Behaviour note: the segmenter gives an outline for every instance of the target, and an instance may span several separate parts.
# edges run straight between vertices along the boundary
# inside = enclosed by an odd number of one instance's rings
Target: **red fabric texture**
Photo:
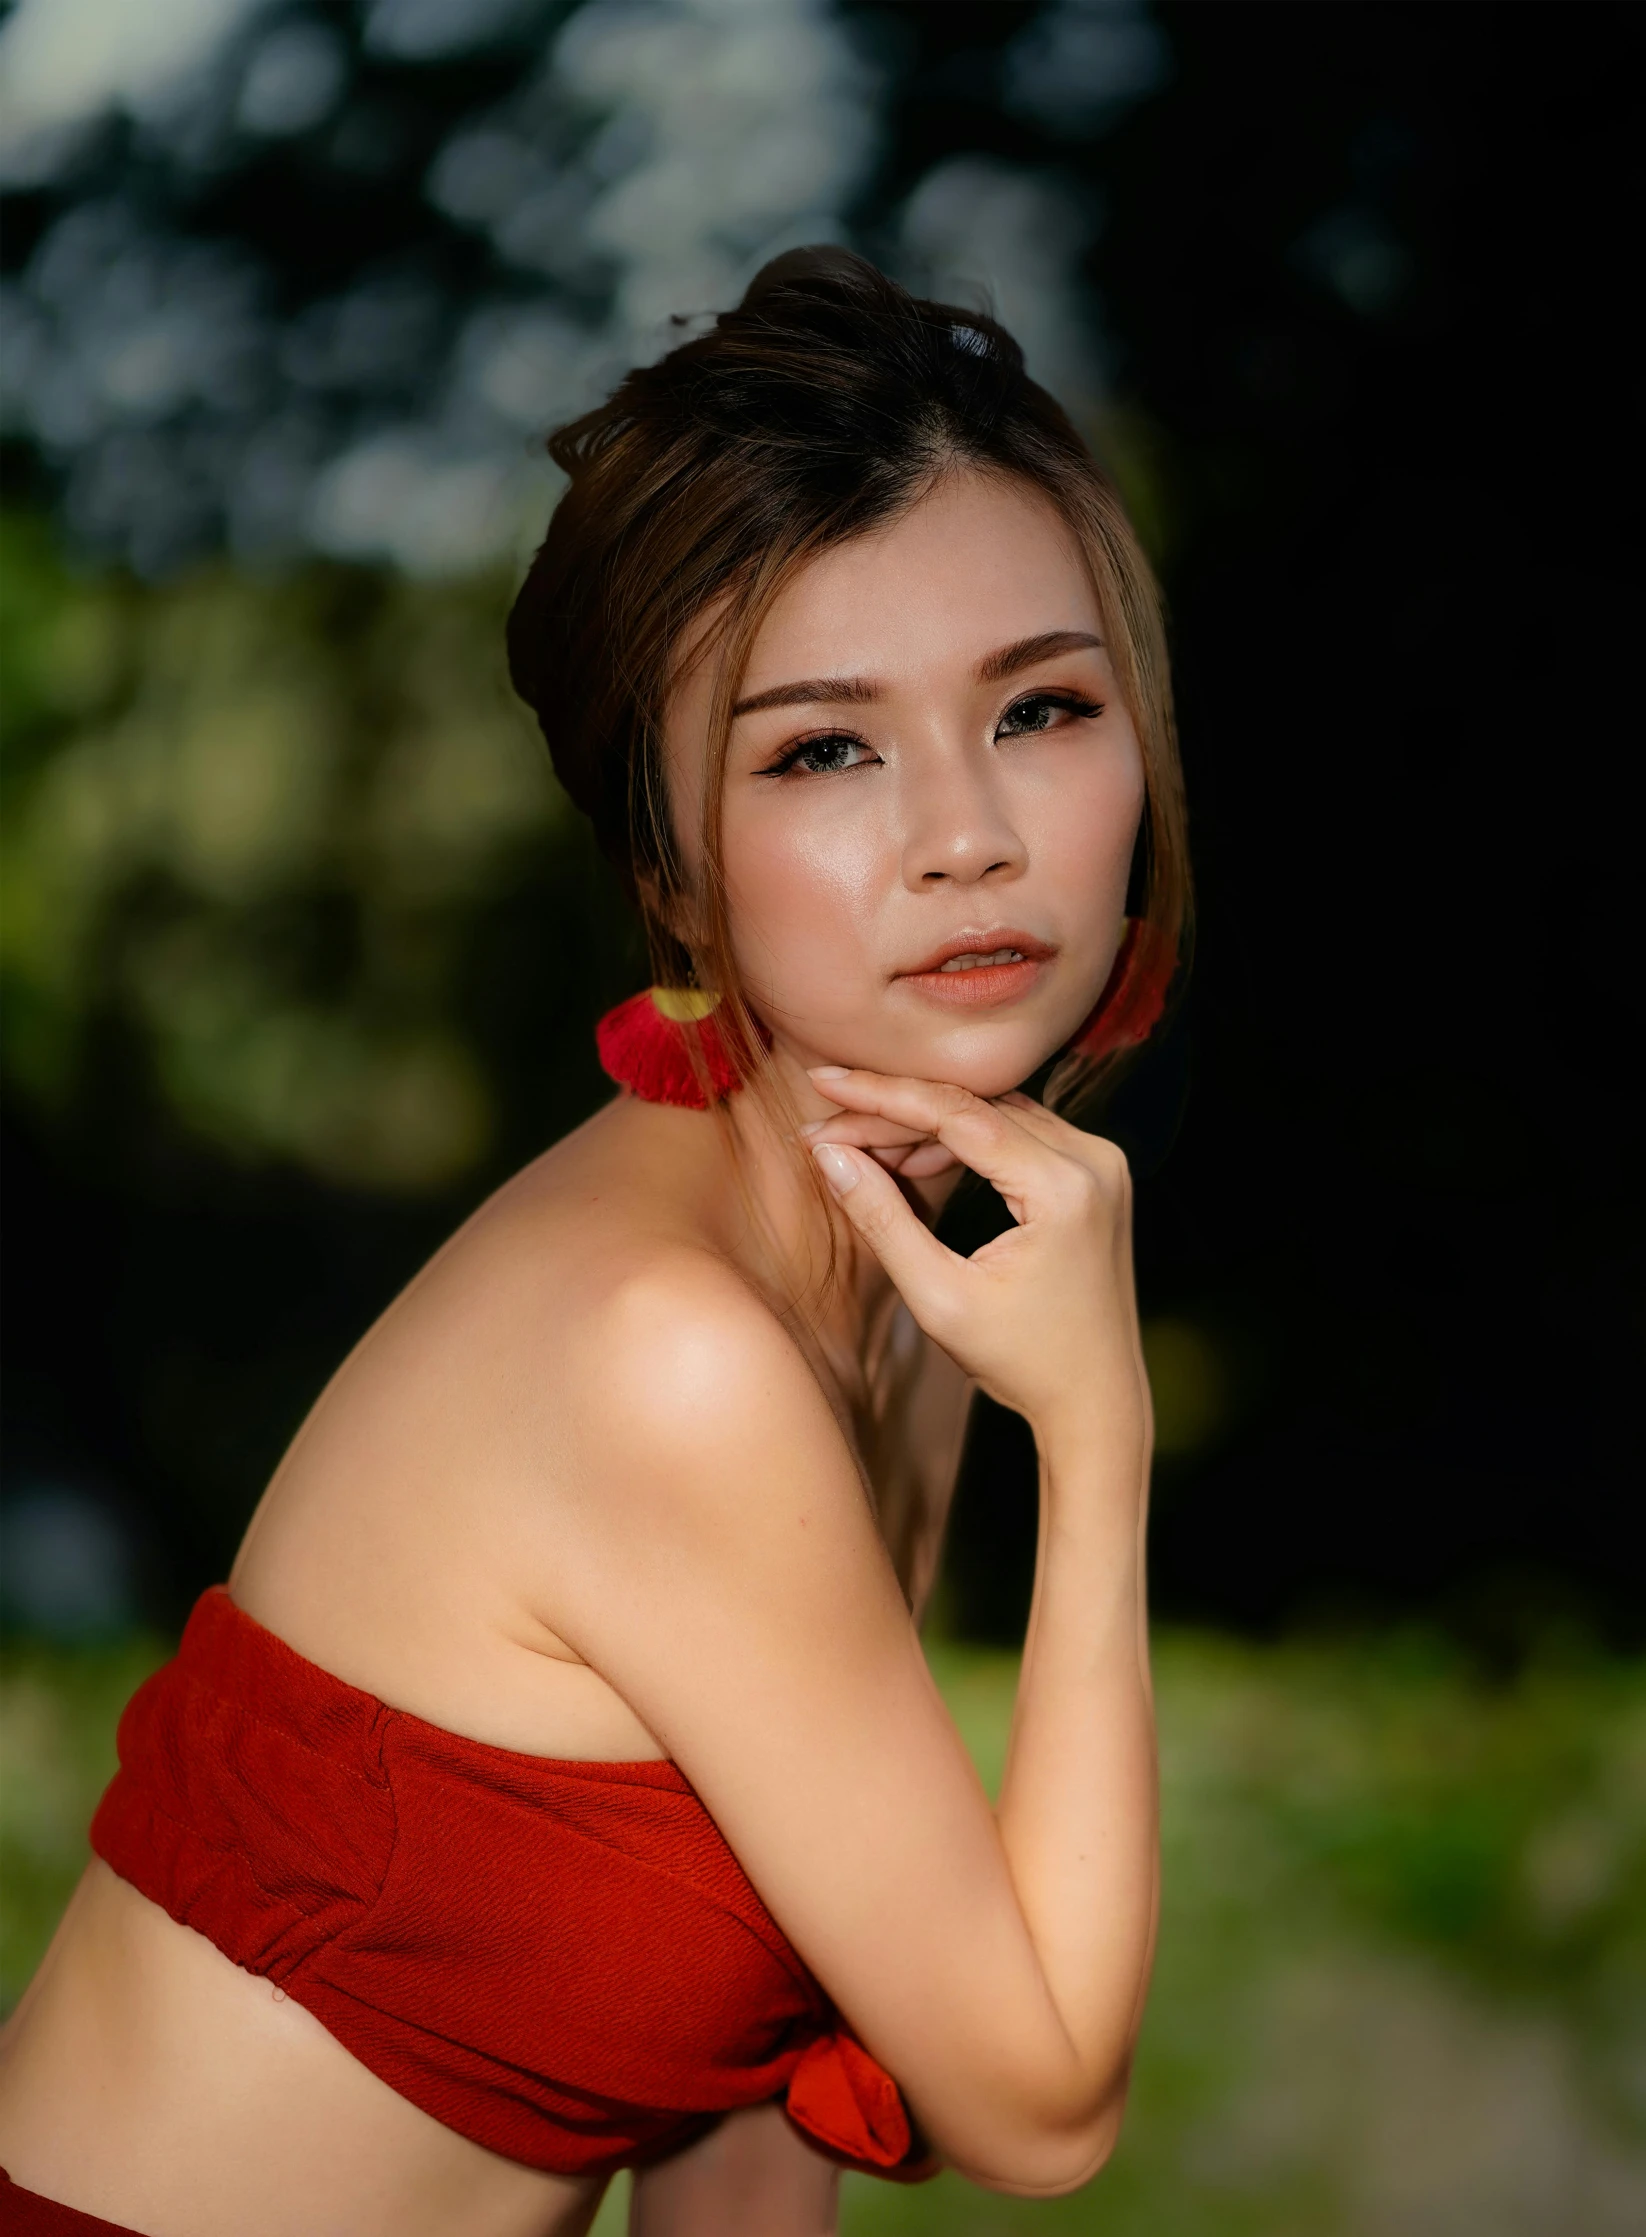
[[[907,2181],[929,2172],[894,2083],[854,2040],[770,1916],[695,1792],[674,1763],[541,1760],[461,1738],[387,1706],[310,1663],[244,1613],[220,1586],[201,1596],[175,1659],[138,1689],[119,1724],[120,1767],[92,1822],[92,1847],[119,1875],[246,1969],[284,1988],[371,2070],[438,2120],[495,2151],[549,2172],[592,2175],[666,2155],[708,2129],[717,2115],[783,2094],[795,2124],[848,2163]]]
[[[140,2237],[140,2233],[49,2199],[15,2184],[4,2169],[0,2169],[0,2237]]]
[[[648,989],[617,1006],[599,1021],[596,1030],[598,1056],[607,1075],[643,1100],[702,1111],[743,1085],[743,1074],[713,1013],[696,1022],[679,1022],[663,1016]],[[693,1061],[692,1045],[697,1047],[701,1068]]]

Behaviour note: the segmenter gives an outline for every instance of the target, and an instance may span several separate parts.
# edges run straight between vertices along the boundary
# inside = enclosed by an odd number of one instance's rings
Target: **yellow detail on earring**
[[[678,1023],[697,1023],[710,1015],[719,1004],[720,994],[699,989],[653,986],[650,991],[652,1001],[660,1015],[668,1021]]]

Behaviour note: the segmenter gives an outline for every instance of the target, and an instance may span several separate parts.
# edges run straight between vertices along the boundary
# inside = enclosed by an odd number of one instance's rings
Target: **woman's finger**
[[[1107,1137],[1089,1132],[1018,1091],[997,1100],[1027,1131],[1053,1151],[1073,1159],[1095,1173],[1105,1174],[1111,1171],[1116,1153],[1115,1145]]]
[[[867,1153],[886,1170],[906,1180],[928,1180],[960,1168],[958,1159],[940,1143],[927,1140],[910,1146],[871,1146]]]
[[[960,1163],[957,1157],[940,1142],[927,1139],[902,1152],[880,1152],[881,1160],[907,1180],[929,1180],[959,1169]],[[894,1167],[888,1163],[893,1155],[901,1160]]]
[[[1011,1114],[963,1089],[948,1084],[828,1068],[812,1075],[822,1092],[852,1112],[890,1118],[933,1137],[994,1186],[1014,1206],[1031,1201],[1037,1186],[1051,1182],[1055,1154]]]
[[[800,1129],[800,1139],[807,1148],[820,1139],[869,1150],[887,1169],[914,1178],[928,1179],[953,1169],[960,1160],[930,1133],[874,1114],[848,1112],[841,1109]],[[1079,1157],[1091,1139],[1028,1097],[1015,1092],[994,1100],[1052,1148]]]
[[[997,1099],[998,1106],[1007,1112],[1038,1140],[1066,1154],[1078,1155],[1082,1144],[1094,1139],[1070,1122],[1019,1090]]]
[[[969,1269],[966,1262],[939,1242],[909,1207],[892,1177],[865,1152],[833,1143],[820,1143],[812,1150],[825,1179],[850,1222],[890,1276],[917,1322],[940,1343],[961,1309]]]
[[[827,1118],[813,1122],[800,1130],[802,1141],[808,1146],[820,1139],[842,1142],[846,1145],[871,1149],[912,1145],[931,1138],[925,1129],[912,1128],[876,1115],[837,1111]]]
[[[800,1139],[808,1147],[820,1138],[868,1150],[886,1169],[911,1180],[934,1178],[953,1169],[961,1160],[927,1130],[876,1114],[838,1110],[826,1119],[815,1121],[800,1130]],[[1105,1170],[1111,1147],[1099,1137],[1088,1134],[1017,1090],[995,1099],[995,1107],[1007,1112],[1035,1138],[1052,1150],[1095,1170]]]

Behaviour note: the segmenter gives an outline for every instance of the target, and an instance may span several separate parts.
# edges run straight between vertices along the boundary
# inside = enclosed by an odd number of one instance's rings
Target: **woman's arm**
[[[1120,1151],[1069,1126],[1023,1096],[1004,1099],[1015,1123],[1077,1170],[1040,1176],[1040,1206],[1031,1173],[994,1172],[1019,1224],[1000,1240],[1002,1256],[1020,1253],[1026,1214],[1037,1208],[1065,1230],[1053,1267],[1016,1266],[1013,1288],[1040,1287],[1028,1314],[1002,1296],[983,1308],[956,1289],[958,1273],[864,1157],[842,1201],[924,1324],[948,1343],[990,1393],[1028,1415],[1040,1461],[1038,1565],[998,1819],[1014,1886],[1072,2050],[1089,2076],[1113,2075],[1114,2087],[1094,2141],[1099,2164],[1118,2133],[1131,2054],[1141,2022],[1158,1918],[1158,1777],[1148,1645],[1145,1551],[1152,1412],[1142,1357],[1131,1265],[1129,1177]],[[986,1121],[965,1093],[851,1075],[839,1089],[853,1111],[928,1124],[945,1141],[940,1114],[952,1108],[965,1131]],[[972,1142],[972,1157],[985,1172],[993,1145]],[[1049,1320],[1061,1339],[1044,1347],[1039,1327]],[[1094,1876],[1105,1882],[1106,1902],[1092,1902]],[[1130,2010],[1123,2003],[1126,1982],[1137,1984]],[[823,1132],[850,1140],[850,1123]]]
[[[542,1587],[543,1617],[623,1694],[692,1779],[771,1910],[871,2050],[897,2077],[938,2150],[978,2180],[1025,2192],[1066,2190],[1090,2176],[1113,2142],[1148,1971],[1155,1906],[1155,1793],[1140,1554],[1149,1424],[1131,1291],[1126,1180],[1118,1154],[1033,1109],[983,1105],[961,1091],[850,1076],[825,1092],[923,1123],[1000,1188],[1021,1224],[966,1262],[937,1245],[872,1158],[842,1151],[860,1177],[843,1202],[921,1322],[969,1375],[1031,1418],[1044,1456],[1041,1562],[1006,1789],[993,1813],[932,1683],[852,1460],[816,1381],[767,1309],[728,1268],[691,1253],[637,1267],[571,1335],[576,1420],[523,1417],[541,1483],[553,1475]]]
[[[1106,2099],[1095,2139],[1099,2163],[1116,2138],[1150,1970],[1158,1912],[1157,1765],[1147,1636],[1142,1497],[1128,1500],[1106,1476],[1104,1441],[1097,1413],[1074,1406],[1057,1425],[1040,1433],[1040,1558],[998,1818],[1016,1889],[1047,1980],[1080,2065]]]

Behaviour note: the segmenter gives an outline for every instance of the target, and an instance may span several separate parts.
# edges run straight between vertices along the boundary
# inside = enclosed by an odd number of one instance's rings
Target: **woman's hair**
[[[722,996],[716,1022],[755,1083],[763,1040],[737,976],[727,916],[720,838],[724,764],[737,688],[759,628],[779,592],[817,553],[890,522],[954,468],[998,473],[1042,493],[1070,529],[1092,576],[1113,665],[1141,744],[1147,799],[1132,892],[1154,954],[1177,955],[1188,929],[1189,877],[1185,820],[1159,593],[1113,488],[1060,407],[1027,375],[1017,343],[988,316],[917,298],[861,258],[839,248],[796,249],[763,267],[738,306],[652,364],[630,372],[607,402],[553,434],[547,448],[569,480],[509,617],[508,650],[514,686],[538,716],[561,784],[584,813],[643,913],[659,983],[704,985]],[[720,662],[712,709],[700,839],[703,874],[686,913],[670,905],[687,886],[663,773],[665,708],[687,644]],[[1062,1107],[1084,1099],[1120,1059],[1073,1057],[1058,1065],[1047,1092]]]
[[[721,995],[715,1021],[753,1091],[780,1109],[785,1100],[735,968],[720,847],[724,770],[733,706],[754,640],[778,593],[819,552],[889,523],[954,469],[990,472],[1042,493],[1069,528],[1090,572],[1114,668],[1141,744],[1147,795],[1130,899],[1155,967],[1181,953],[1190,910],[1186,832],[1159,593],[1113,489],[1060,407],[1026,375],[1019,346],[987,316],[916,298],[859,257],[833,247],[782,255],[757,274],[738,307],[621,383],[607,403],[556,432],[547,448],[569,480],[509,618],[508,647],[514,686],[535,711],[564,789],[586,814],[644,916],[658,983],[700,985]],[[914,1594],[937,1539],[901,1419],[914,1389],[890,1320],[846,1399],[888,1549],[906,1593]],[[697,887],[689,888],[665,782],[662,746],[666,706],[687,654],[719,659],[710,717]],[[1126,1058],[1065,1055],[1047,1080],[1046,1099],[1065,1109],[1085,1101]],[[822,1202],[825,1189],[810,1159],[804,1164]]]

